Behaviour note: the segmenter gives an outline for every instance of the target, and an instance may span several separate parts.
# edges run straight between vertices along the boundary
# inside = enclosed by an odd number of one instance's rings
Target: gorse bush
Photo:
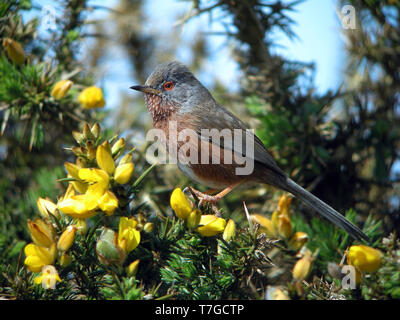
[[[146,1],[120,1],[104,21],[90,21],[91,12],[105,8],[92,6],[86,1],[65,1],[56,5],[64,15],[54,20],[56,31],[43,35],[37,15],[42,8],[40,4],[14,0],[0,4],[0,280],[0,297],[6,299],[352,299],[400,299],[400,241],[398,237],[398,178],[394,169],[398,158],[397,93],[398,79],[396,41],[400,33],[399,24],[390,17],[400,9],[396,1],[349,1],[355,6],[360,28],[344,34],[348,40],[348,74],[342,87],[336,92],[316,93],[313,65],[286,59],[273,52],[275,29],[293,38],[292,23],[288,13],[296,8],[298,1],[220,1],[216,2],[188,1],[193,7],[179,22],[187,25],[199,15],[219,13],[215,22],[224,25],[242,75],[240,93],[234,94],[217,81],[214,90],[224,103],[231,104],[245,119],[255,123],[257,134],[289,175],[345,214],[347,219],[360,226],[371,239],[371,243],[356,243],[343,231],[324,220],[315,217],[294,198],[265,186],[238,189],[218,203],[219,217],[212,207],[199,206],[199,199],[191,191],[189,182],[170,168],[145,162],[144,132],[148,126],[140,113],[143,103],[122,95],[120,110],[107,111],[107,86],[100,88],[99,67],[107,57],[106,48],[116,41],[132,61],[134,76],[144,82],[155,61],[169,59],[183,43],[148,33],[144,11]],[[191,44],[192,70],[197,71],[210,55],[207,49],[207,36],[201,35]],[[81,56],[82,44],[89,36],[92,41],[88,50],[90,58]],[[158,45],[166,50],[165,57],[157,54]],[[107,37],[107,29],[114,31],[119,37]],[[332,116],[333,107],[340,109],[340,116]]]

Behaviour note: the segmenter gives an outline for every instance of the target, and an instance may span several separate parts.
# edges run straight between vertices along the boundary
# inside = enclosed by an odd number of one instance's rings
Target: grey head
[[[201,105],[203,101],[209,99],[214,100],[209,92],[196,78],[184,64],[176,61],[160,64],[151,74],[146,81],[145,85],[133,86],[132,89],[146,93],[145,99],[150,111],[154,118],[154,113],[159,114],[163,112],[168,112],[173,109],[183,113],[192,111],[197,106]]]

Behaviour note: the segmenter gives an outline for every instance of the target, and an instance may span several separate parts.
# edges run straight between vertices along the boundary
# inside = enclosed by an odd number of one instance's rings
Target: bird
[[[237,117],[217,102],[206,87],[195,77],[188,67],[177,61],[170,61],[157,66],[147,79],[144,85],[134,85],[129,88],[144,93],[145,102],[152,118],[153,128],[163,131],[168,153],[171,146],[177,149],[182,148],[184,142],[178,140],[169,133],[170,124],[175,124],[177,132],[189,129],[192,134],[192,145],[194,153],[205,154],[208,161],[200,161],[196,163],[184,162],[180,157],[177,161],[178,168],[190,179],[208,188],[221,191],[213,196],[190,187],[190,191],[196,195],[200,201],[199,205],[204,202],[210,202],[216,209],[216,203],[237,186],[251,182],[267,184],[292,194],[325,218],[337,226],[343,229],[354,239],[370,241],[367,235],[337,211],[289,178],[287,174],[280,168],[260,139]],[[239,129],[243,132],[242,141],[251,141],[253,145],[253,153],[243,153],[243,146],[239,151],[235,144],[224,139],[211,139],[201,133],[206,129],[232,132]],[[237,169],[244,166],[235,160],[228,162],[221,155],[225,152],[241,156],[247,161],[252,161],[254,166],[252,172],[246,175],[237,175]],[[211,161],[212,156],[220,161]]]

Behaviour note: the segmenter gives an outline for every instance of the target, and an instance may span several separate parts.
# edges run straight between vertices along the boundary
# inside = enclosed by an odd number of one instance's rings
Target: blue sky
[[[276,42],[280,45],[275,50],[289,59],[315,63],[316,67],[315,80],[317,91],[321,93],[329,89],[336,89],[340,84],[344,58],[340,34],[341,28],[336,13],[336,0],[307,0],[297,6],[297,11],[290,13],[290,17],[297,23],[292,28],[299,38],[293,41],[282,34],[275,34]],[[146,2],[145,11],[151,22],[147,28],[152,32],[159,34],[174,32],[178,38],[183,39],[183,44],[175,59],[185,62],[189,61],[188,51],[185,45],[189,45],[196,30],[200,28],[205,31],[223,31],[222,26],[217,23],[210,24],[208,15],[204,15],[189,22],[184,28],[175,26],[176,18],[178,13],[182,14],[190,10],[190,3],[176,0],[152,0]],[[98,75],[101,82],[96,84],[105,88],[108,108],[118,107],[120,94],[126,92],[127,88],[136,82],[132,77],[129,61],[123,50],[117,47],[108,48],[107,56]],[[231,47],[227,46],[225,36],[208,36],[209,49],[211,53],[210,58],[204,64],[201,73],[196,75],[207,86],[211,86],[215,75],[227,86],[233,89],[237,89],[238,67],[232,58]],[[89,19],[101,19],[107,17],[108,12],[100,9],[89,15]],[[106,1],[96,0],[88,4],[99,4],[110,7],[114,6],[119,2],[115,0]],[[53,5],[52,1],[45,0],[40,2],[41,5]],[[90,46],[90,39],[83,48]],[[57,11],[58,17],[63,13]]]

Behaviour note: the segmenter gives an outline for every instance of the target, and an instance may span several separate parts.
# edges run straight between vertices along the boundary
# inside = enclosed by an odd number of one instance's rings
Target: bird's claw
[[[191,187],[188,187],[184,188],[183,193],[187,193],[189,191],[192,196],[193,197],[198,199],[199,200],[198,205],[199,210],[200,208],[205,202],[211,204],[212,209],[214,212],[216,216],[221,217],[222,214],[220,212],[216,204],[219,199],[220,201],[220,198],[216,196],[212,196],[201,192]]]

